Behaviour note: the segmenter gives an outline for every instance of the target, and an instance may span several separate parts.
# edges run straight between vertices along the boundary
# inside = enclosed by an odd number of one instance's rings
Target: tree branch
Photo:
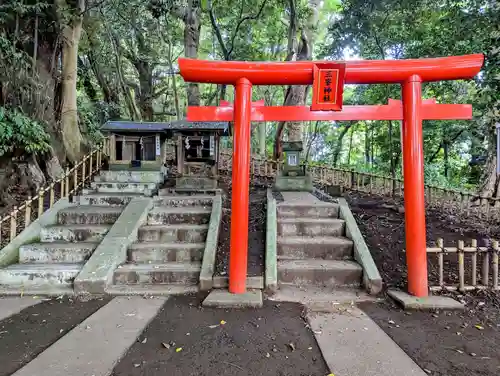
[[[438,148],[428,160],[427,162],[430,163],[432,163],[435,159],[441,150],[444,146],[444,141],[442,141],[439,146]],[[448,146],[451,146],[465,130],[466,129],[462,129],[452,138],[449,140],[448,141]]]
[[[185,21],[187,16],[187,8],[185,7],[180,6],[172,4],[171,8],[170,9],[172,14],[179,19],[183,21]]]
[[[263,0],[259,9],[258,13],[252,16],[248,16],[241,18],[240,19],[236,27],[233,35],[231,41],[231,47],[228,53],[229,57],[233,51],[234,47],[234,42],[237,35],[242,24],[246,21],[251,20],[255,20],[259,18],[264,8],[267,1],[268,0]]]
[[[221,34],[220,29],[216,21],[216,19],[213,10],[212,2],[210,1],[208,2],[209,6],[209,17],[217,39],[222,50],[224,57],[225,60],[229,60],[229,54],[227,49],[225,45]]]

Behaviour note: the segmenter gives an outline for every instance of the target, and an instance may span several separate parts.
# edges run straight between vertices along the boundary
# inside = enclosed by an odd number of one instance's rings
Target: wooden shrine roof
[[[167,122],[145,122],[123,121],[109,121],[105,123],[101,130],[105,132],[121,132],[144,133],[160,133],[164,131],[171,130],[220,130],[226,132],[229,126],[229,122],[198,122],[196,121],[192,122],[182,119],[184,120],[178,120]]]

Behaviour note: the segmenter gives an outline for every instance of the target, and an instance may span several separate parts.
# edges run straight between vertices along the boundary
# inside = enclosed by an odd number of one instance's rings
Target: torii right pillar
[[[425,209],[424,174],[422,112],[422,81],[419,75],[412,75],[402,83],[403,115],[402,137],[403,145],[403,159],[404,197],[405,203],[412,203],[405,206],[406,255],[407,259],[408,281],[408,292],[416,296],[426,296],[428,292],[426,241]]]

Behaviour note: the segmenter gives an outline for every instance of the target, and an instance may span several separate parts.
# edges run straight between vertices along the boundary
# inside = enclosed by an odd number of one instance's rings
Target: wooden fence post
[[[465,271],[464,264],[465,260],[464,253],[464,241],[459,239],[458,244],[458,248],[457,250],[458,254],[459,274],[459,291],[464,291],[465,283]]]
[[[25,209],[25,218],[24,222],[25,224],[25,228],[26,228],[30,225],[31,221],[31,214],[32,200],[32,196],[30,195],[29,194],[28,199],[26,202]]]
[[[18,211],[17,206],[14,206],[13,210],[10,215],[11,215],[10,232],[10,241],[13,241],[17,234],[17,215]]]
[[[488,286],[489,278],[489,254],[487,250],[483,253],[482,276],[482,283],[484,286]]]
[[[473,239],[471,243],[471,247],[476,249],[476,251],[472,253],[471,262],[471,277],[472,281],[471,282],[472,286],[476,287],[477,285],[477,255],[478,251],[477,246],[477,240]]]
[[[82,189],[84,185],[86,180],[86,158],[84,158],[82,162],[82,183],[81,181]]]
[[[493,246],[492,244],[493,252],[493,260],[492,264],[493,278],[493,289],[498,291],[499,279],[498,271],[499,267],[499,245],[498,241],[493,241]]]
[[[44,209],[44,189],[40,189],[38,195],[38,217],[36,218],[40,218],[43,213]]]
[[[69,176],[70,172],[69,167],[66,168],[65,181],[65,189],[66,187],[65,197],[69,197]]]
[[[438,254],[438,258],[439,278],[439,285],[444,288],[444,262],[443,258],[444,248],[444,244],[443,239],[439,238],[437,241],[437,247],[441,249],[441,250]]]
[[[54,204],[55,199],[54,184],[55,183],[51,183],[50,185],[49,200],[49,208],[52,208]]]

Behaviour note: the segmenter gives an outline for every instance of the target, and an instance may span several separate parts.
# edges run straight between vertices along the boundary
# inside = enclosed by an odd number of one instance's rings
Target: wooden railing
[[[14,206],[13,210],[7,215],[0,219],[0,249],[11,241],[34,221],[40,217],[45,211],[53,207],[54,203],[61,198],[66,198],[76,195],[78,191],[85,187],[87,183],[91,182],[93,176],[99,172],[102,166],[104,152],[106,143],[97,149],[93,150],[71,169],[67,168],[65,172],[59,179],[40,189],[34,197],[30,196],[19,206]]]
[[[462,292],[479,289],[483,289],[500,290],[499,285],[499,255],[500,249],[498,241],[492,241],[491,247],[479,247],[476,240],[472,240],[470,246],[466,246],[463,240],[458,241],[457,247],[444,247],[443,243],[443,239],[437,239],[437,247],[427,248],[427,253],[437,255],[438,273],[438,284],[429,286],[431,291],[458,291]],[[445,263],[445,259],[449,255],[456,256],[456,263],[458,270],[458,282],[451,283],[445,280],[445,275],[444,271]],[[466,284],[465,278],[466,272],[466,262],[468,258],[466,255],[470,256],[470,270],[469,271],[470,284]],[[478,284],[478,266],[478,256],[480,256],[481,265],[480,282]],[[451,260],[450,267],[456,264]],[[490,266],[492,272],[490,277]]]

